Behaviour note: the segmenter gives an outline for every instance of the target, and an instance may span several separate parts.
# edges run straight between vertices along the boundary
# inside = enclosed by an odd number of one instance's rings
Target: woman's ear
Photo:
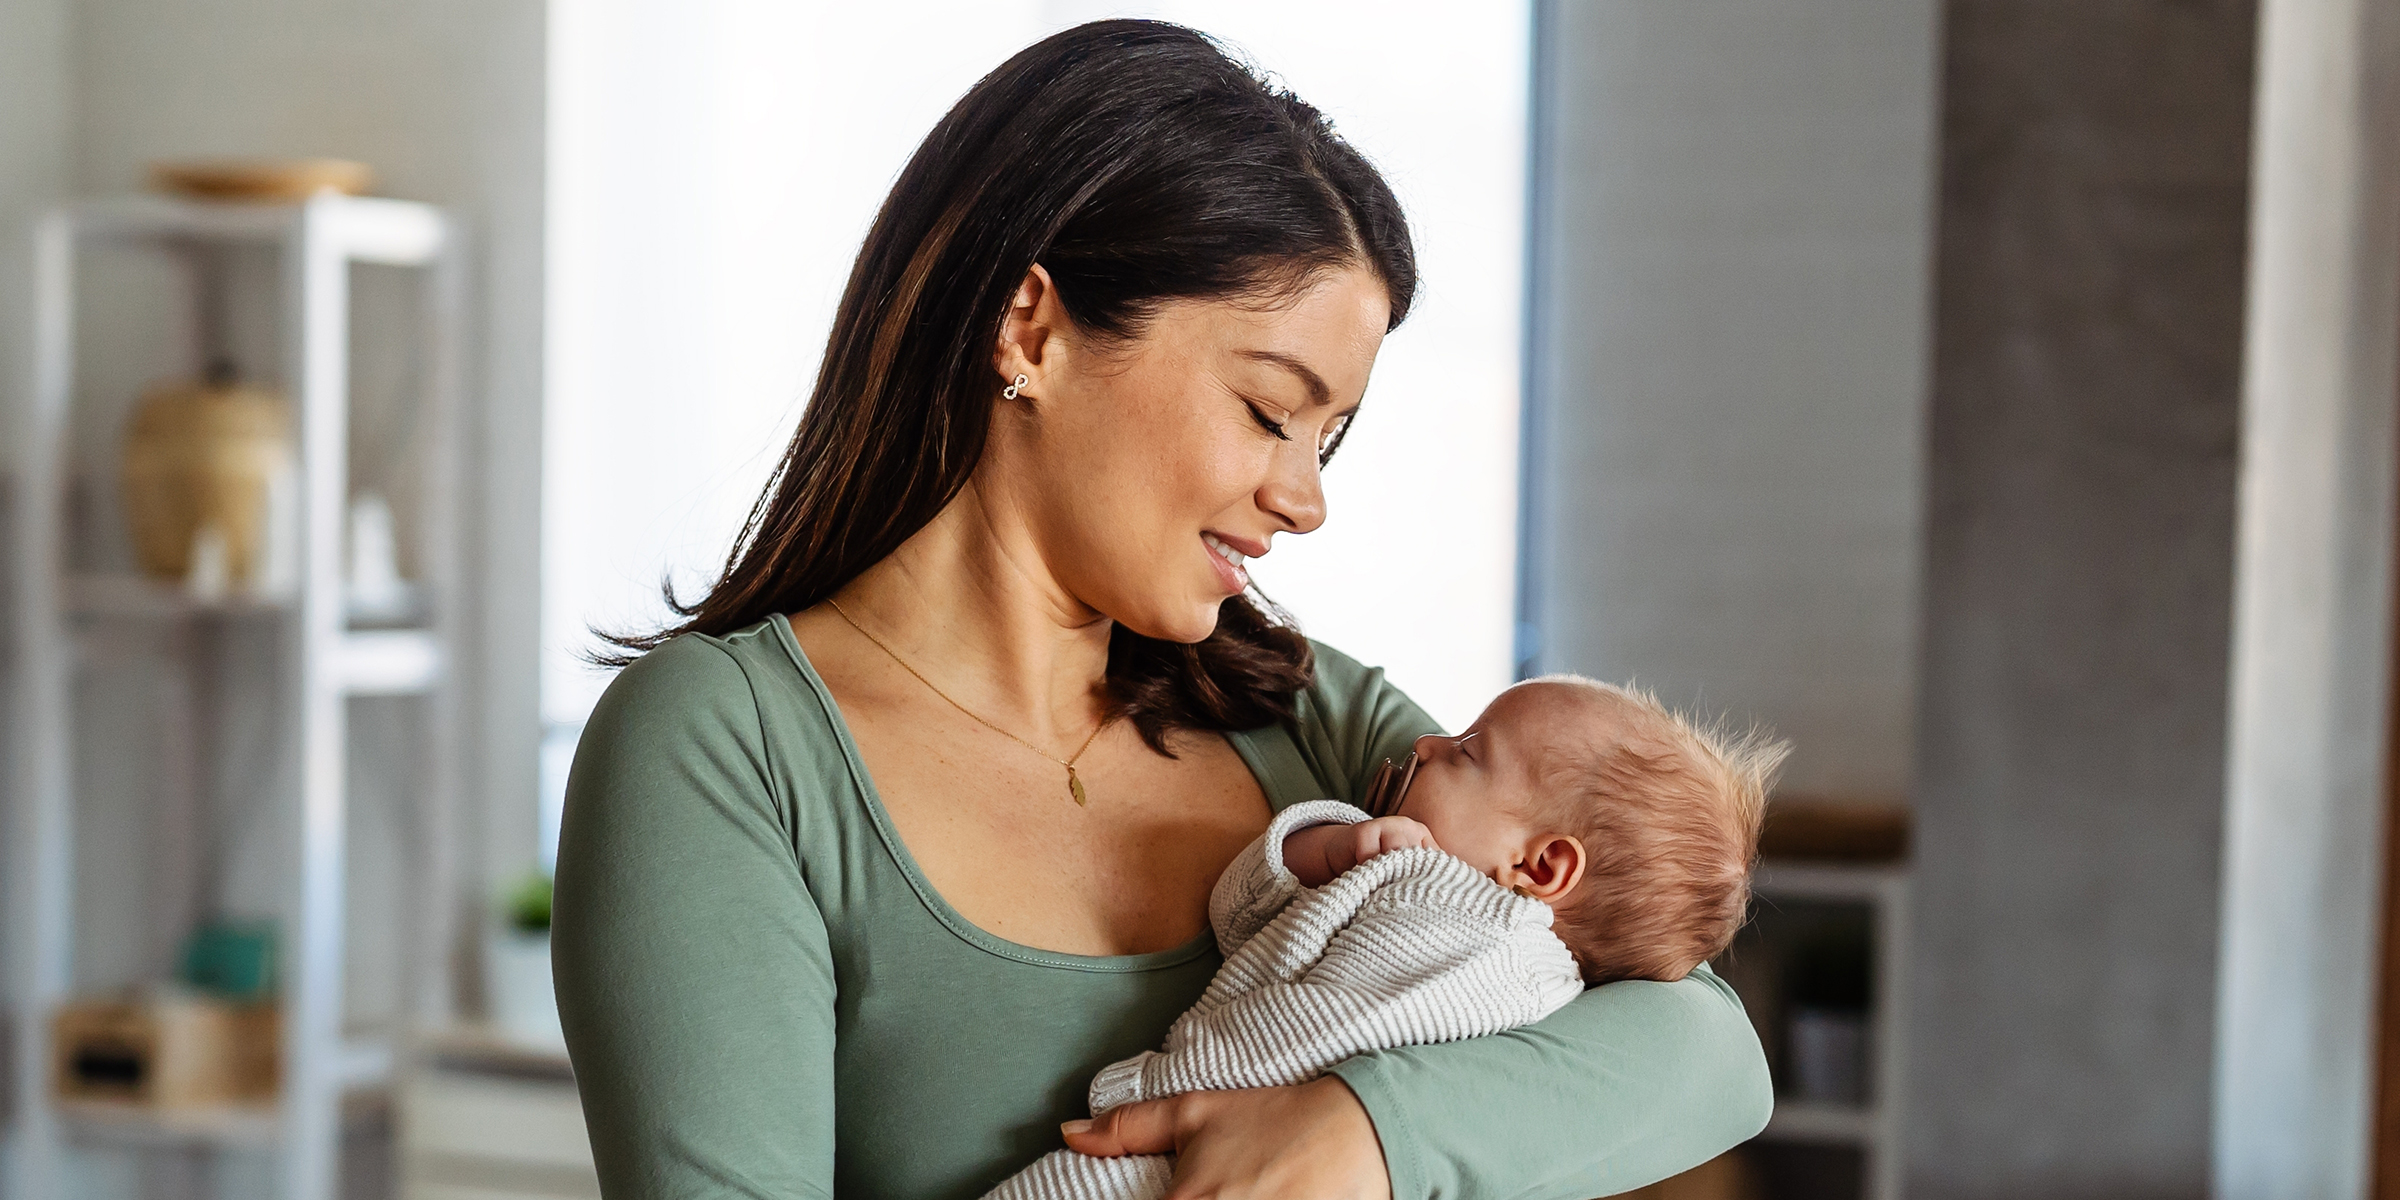
[[[1578,885],[1588,863],[1585,849],[1577,838],[1561,834],[1543,834],[1535,837],[1527,846],[1521,860],[1503,872],[1502,883],[1530,897],[1550,904],[1561,900]]]
[[[1056,369],[1059,352],[1063,347],[1058,335],[1065,324],[1063,307],[1059,301],[1054,284],[1044,268],[1038,264],[1031,267],[1012,296],[996,343],[993,363],[1004,384],[1022,374],[1027,379],[1023,392],[1039,392],[1045,374]]]

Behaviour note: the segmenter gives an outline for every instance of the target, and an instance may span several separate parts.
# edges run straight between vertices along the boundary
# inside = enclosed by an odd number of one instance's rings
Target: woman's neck
[[[850,617],[968,710],[1040,745],[1079,739],[1098,718],[1112,622],[1065,592],[1043,562],[1025,525],[989,502],[979,480],[971,480],[932,522],[840,590],[835,598]]]

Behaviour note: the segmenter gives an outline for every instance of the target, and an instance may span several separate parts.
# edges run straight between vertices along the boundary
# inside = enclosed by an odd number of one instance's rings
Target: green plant
[[[547,873],[536,871],[529,873],[509,891],[504,902],[505,913],[510,928],[523,933],[547,933],[551,927],[553,892],[553,882]]]

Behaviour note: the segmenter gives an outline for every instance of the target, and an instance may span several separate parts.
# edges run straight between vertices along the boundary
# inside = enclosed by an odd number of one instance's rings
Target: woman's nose
[[[1281,521],[1289,532],[1302,535],[1321,527],[1326,515],[1319,465],[1308,447],[1296,442],[1289,451],[1280,455],[1276,471],[1259,490],[1258,501],[1263,509]]]

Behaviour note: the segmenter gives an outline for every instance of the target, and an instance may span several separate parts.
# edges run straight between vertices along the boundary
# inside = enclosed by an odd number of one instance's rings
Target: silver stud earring
[[[1021,389],[1027,385],[1029,381],[1027,376],[1021,373],[1016,375],[1011,383],[1004,387],[1002,393],[1003,399],[1012,401],[1018,398]]]

